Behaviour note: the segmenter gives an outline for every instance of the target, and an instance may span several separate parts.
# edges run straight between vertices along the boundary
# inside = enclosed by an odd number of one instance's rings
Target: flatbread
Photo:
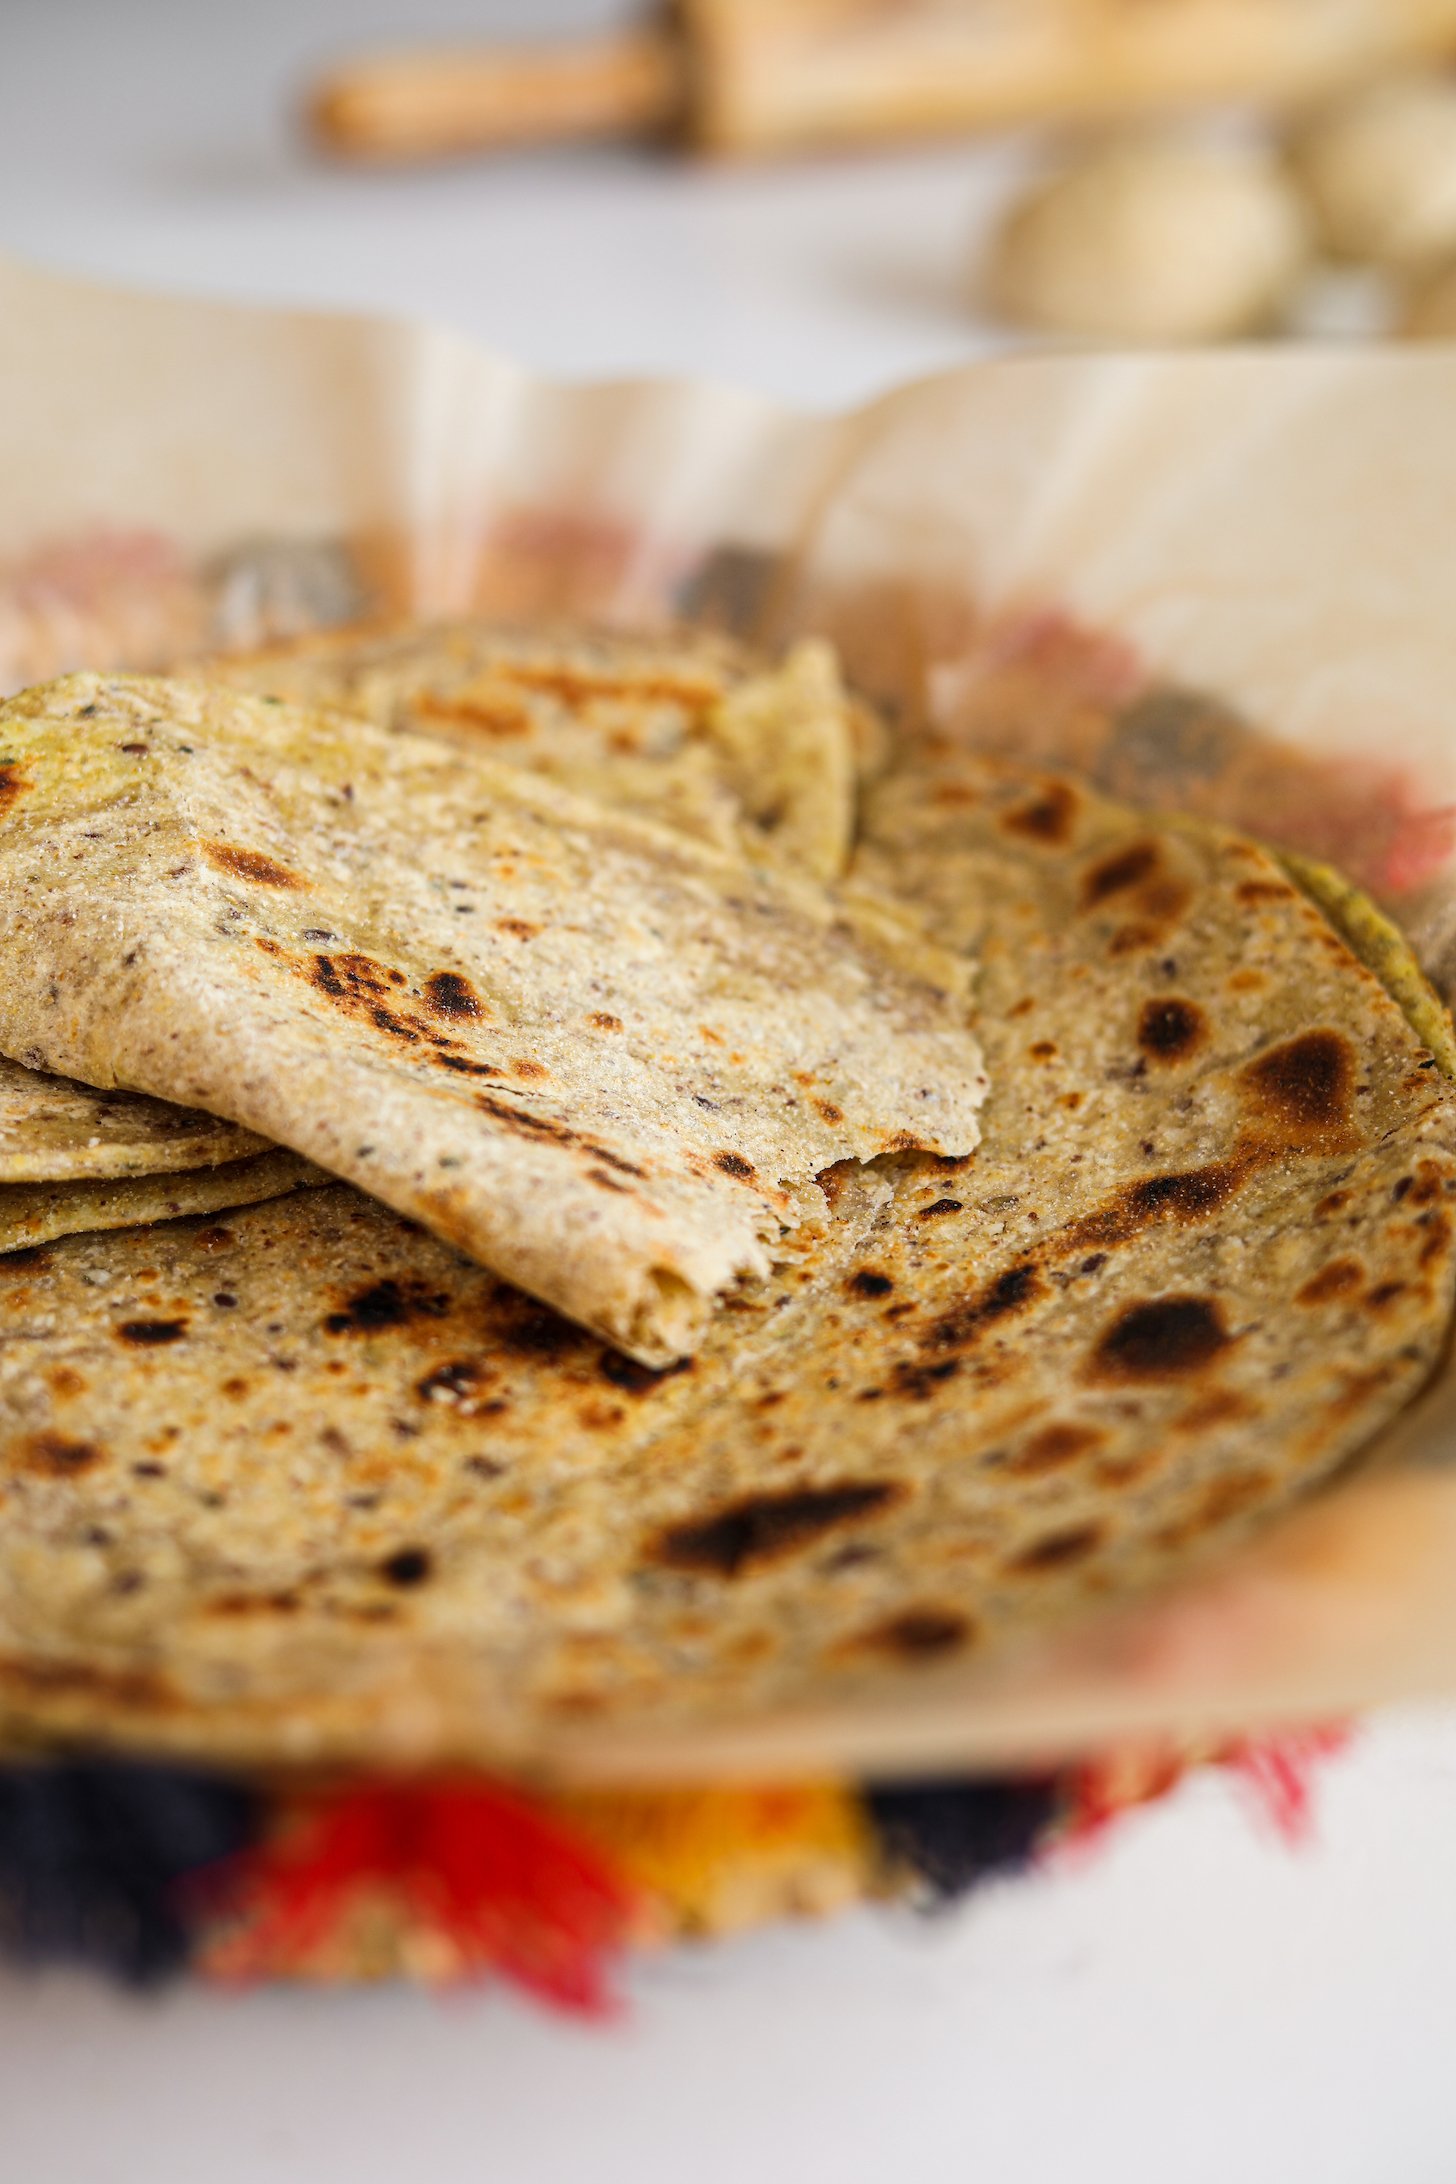
[[[82,1737],[246,1764],[435,1762],[638,1769],[712,1775],[719,1730],[749,1766],[755,1724],[911,1690],[925,1667],[979,1657],[1078,1608],[1174,1578],[1342,1470],[1415,1393],[1443,1350],[1452,1309],[1456,1098],[1399,1008],[1269,854],[1239,837],[1120,810],[1069,784],[942,753],[876,791],[867,814],[866,872],[919,893],[944,933],[981,951],[983,1035],[994,1077],[982,1145],[968,1161],[906,1153],[833,1171],[826,1215],[797,1231],[774,1278],[731,1299],[691,1367],[649,1375],[348,1188],[304,1192],[215,1221],[63,1243],[0,1282],[0,1730],[13,1741]]]
[[[1456,1079],[1456,1032],[1450,1010],[1422,971],[1412,946],[1397,926],[1365,894],[1337,870],[1320,861],[1285,849],[1279,859],[1297,883],[1324,911],[1363,964],[1375,974],[1400,1007],[1447,1077]]]
[[[230,1162],[265,1149],[266,1141],[219,1118],[114,1090],[105,1091],[26,1068],[0,1057],[0,1185],[168,1174]]]
[[[217,660],[204,671],[220,680],[315,708],[335,707],[392,732],[428,733],[554,778],[570,789],[676,827],[725,849],[772,850],[827,882],[843,872],[853,837],[858,709],[843,688],[833,648],[812,640],[797,645],[777,667],[727,640],[701,631],[676,630],[655,639],[574,628],[519,630],[472,619],[372,633],[329,633],[258,654]]]
[[[855,745],[867,735],[865,711],[843,691],[833,649],[812,641],[798,645],[778,668],[725,639],[684,629],[652,641],[608,632],[510,630],[475,620],[389,631],[327,633],[213,663],[205,672],[244,688],[357,714],[383,728],[457,741],[731,850],[773,851],[825,879],[841,873],[849,853],[854,813]],[[225,1122],[133,1096],[59,1083],[0,1059],[0,1182],[171,1173],[258,1153],[264,1141]]]
[[[0,996],[0,1052],[99,1085],[116,1083],[226,1115],[354,1181],[649,1364],[666,1364],[698,1345],[716,1297],[742,1275],[765,1276],[783,1234],[812,1209],[821,1169],[904,1146],[959,1155],[975,1145],[986,1077],[966,1021],[966,968],[886,913],[739,860],[452,748],[195,684],[77,675],[0,707],[0,767],[9,806],[0,824],[0,944],[11,967]]]
[[[281,1195],[306,1184],[321,1185],[330,1179],[292,1153],[272,1151],[244,1160],[177,1174],[0,1186],[0,1254],[27,1250],[67,1235],[119,1229],[241,1206]]]

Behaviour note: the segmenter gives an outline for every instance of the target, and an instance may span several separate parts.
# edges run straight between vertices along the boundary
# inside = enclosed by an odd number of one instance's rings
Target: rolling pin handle
[[[512,147],[659,130],[678,118],[685,100],[681,48],[667,30],[644,29],[594,41],[385,55],[344,65],[315,83],[306,101],[307,126],[313,141],[334,156],[363,163],[403,164]]]

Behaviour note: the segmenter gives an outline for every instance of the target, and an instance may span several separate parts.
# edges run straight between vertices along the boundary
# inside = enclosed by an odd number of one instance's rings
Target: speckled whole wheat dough
[[[64,1243],[0,1280],[0,1726],[11,1740],[77,1737],[243,1762],[433,1760],[608,1765],[614,1737],[684,1767],[698,1732],[731,1724],[741,1764],[755,1721],[908,1687],[923,1665],[979,1654],[1076,1607],[1172,1578],[1345,1466],[1414,1394],[1442,1354],[1452,1304],[1456,1100],[1406,1019],[1269,855],[1235,836],[1118,810],[1067,784],[945,754],[890,782],[869,801],[865,865],[923,897],[945,935],[981,949],[983,1033],[993,1077],[982,1145],[967,1161],[908,1155],[834,1170],[828,1218],[802,1227],[773,1280],[730,1300],[691,1366],[651,1375],[347,1188],[302,1193],[216,1221]]]
[[[763,869],[456,749],[194,683],[78,675],[0,707],[0,947],[10,968],[0,994],[0,1049],[18,1061],[220,1112],[350,1179],[650,1364],[664,1365],[698,1345],[716,1296],[742,1274],[765,1275],[782,1236],[812,1205],[820,1169],[905,1145],[959,1153],[974,1146],[985,1078],[967,1019],[965,966],[880,909],[829,896],[806,878]]]
[[[871,732],[862,708],[845,693],[832,647],[810,639],[795,646],[781,663],[772,663],[722,636],[677,628],[652,637],[571,626],[523,629],[464,619],[381,631],[325,633],[255,654],[225,657],[207,665],[207,675],[299,704],[344,710],[391,732],[425,733],[549,776],[562,785],[733,850],[776,854],[827,882],[841,875],[851,851],[855,807],[856,744]]]

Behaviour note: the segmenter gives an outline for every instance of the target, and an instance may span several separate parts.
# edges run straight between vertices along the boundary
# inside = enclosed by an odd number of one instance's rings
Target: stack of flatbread
[[[1393,932],[1337,883],[1225,831],[1113,806],[1071,780],[1030,774],[909,732],[893,746],[812,642],[772,664],[692,633],[655,640],[464,626],[323,639],[177,681],[83,675],[25,693],[0,711],[0,1735],[11,1748],[93,1747],[245,1769],[462,1765],[516,1773],[712,1773],[716,1743],[792,1714],[823,1721],[1097,1601],[1164,1582],[1339,1472],[1420,1389],[1452,1315],[1456,1124],[1449,1024]]]

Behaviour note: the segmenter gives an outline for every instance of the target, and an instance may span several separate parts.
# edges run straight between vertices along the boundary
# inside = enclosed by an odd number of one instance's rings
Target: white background
[[[1208,1780],[1134,1821],[1094,1861],[990,1893],[959,1918],[928,1927],[874,1914],[642,1966],[624,2028],[584,2034],[494,1995],[462,2006],[415,1994],[175,1996],[140,2005],[68,1976],[0,1983],[0,2179],[66,2184],[529,2184],[893,2184],[974,2178],[987,2184],[1450,2184],[1456,2177],[1456,1717],[1411,1717],[1371,1726],[1353,1755],[1328,1768],[1317,1843],[1294,1856],[1262,1834],[1236,1789]],[[1025,151],[953,149],[745,173],[695,172],[641,151],[589,151],[394,178],[338,174],[308,163],[289,132],[289,102],[309,64],[348,47],[414,33],[607,21],[613,0],[248,0],[0,0],[0,246],[79,271],[233,296],[368,306],[445,318],[553,373],[693,372],[746,381],[804,406],[840,404],[988,346],[965,301],[975,237]]]

